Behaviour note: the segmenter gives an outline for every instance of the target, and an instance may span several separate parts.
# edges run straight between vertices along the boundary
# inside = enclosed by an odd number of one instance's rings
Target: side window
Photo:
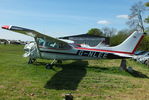
[[[53,41],[42,39],[44,38],[37,38],[37,41],[39,46],[43,46],[47,48],[60,49],[70,49],[72,47],[67,44]]]
[[[38,43],[39,46],[44,46],[44,44],[45,40],[41,38],[39,38],[37,39]]]
[[[56,42],[46,42],[45,45],[45,47],[54,48],[56,48],[56,44],[57,46]]]
[[[59,43],[59,48],[64,49],[70,49],[71,47],[69,45],[61,43]]]
[[[49,41],[45,43],[45,47],[57,49],[70,49],[70,46],[62,43],[53,42],[49,42]]]

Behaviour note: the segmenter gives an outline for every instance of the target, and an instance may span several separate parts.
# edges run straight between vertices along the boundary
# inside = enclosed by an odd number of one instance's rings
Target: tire
[[[36,59],[29,58],[28,64],[33,64],[36,60]]]
[[[146,62],[145,60],[145,63],[148,67],[149,65],[149,58]]]
[[[29,59],[28,64],[32,64],[33,63],[31,59]]]

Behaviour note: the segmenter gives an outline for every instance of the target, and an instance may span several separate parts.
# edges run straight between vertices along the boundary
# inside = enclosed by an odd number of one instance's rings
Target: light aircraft
[[[88,45],[80,45],[74,44],[74,42],[69,40],[59,39],[40,33],[34,30],[29,29],[15,26],[9,26],[5,25],[1,28],[4,29],[16,32],[30,36],[34,38],[35,40],[35,42],[31,43],[25,45],[24,49],[26,53],[25,52],[24,57],[29,57],[29,59],[28,63],[32,63],[37,59],[39,58],[44,59],[51,59],[53,60],[51,64],[46,65],[46,68],[52,68],[52,66],[55,62],[56,61],[60,63],[61,63],[62,60],[68,60],[72,59],[74,60],[89,59],[87,60],[96,59],[116,59],[131,58],[133,55],[138,46],[139,42],[140,43],[144,36],[144,32],[142,31],[136,31],[131,34],[125,41],[120,44],[116,46],[109,47],[101,45],[100,44],[94,47],[92,47]]]

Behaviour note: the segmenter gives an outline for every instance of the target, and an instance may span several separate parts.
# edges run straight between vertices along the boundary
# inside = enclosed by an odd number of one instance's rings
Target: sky
[[[128,14],[130,14],[130,10],[131,6],[139,1],[147,2],[149,0],[0,0],[0,26],[5,25],[11,25],[18,26],[35,30],[47,35],[55,37],[67,36],[71,35],[75,35],[87,33],[88,30],[92,28],[97,28],[101,29],[105,27],[115,28],[119,30],[128,28],[129,27],[125,24],[128,20]],[[33,40],[31,37],[20,34],[5,30],[1,29],[0,30],[0,38],[15,40],[25,40],[23,41]]]

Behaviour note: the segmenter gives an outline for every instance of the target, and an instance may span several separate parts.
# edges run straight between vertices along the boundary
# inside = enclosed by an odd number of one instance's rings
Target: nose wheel
[[[29,58],[28,64],[33,64],[36,60],[37,59]]]

